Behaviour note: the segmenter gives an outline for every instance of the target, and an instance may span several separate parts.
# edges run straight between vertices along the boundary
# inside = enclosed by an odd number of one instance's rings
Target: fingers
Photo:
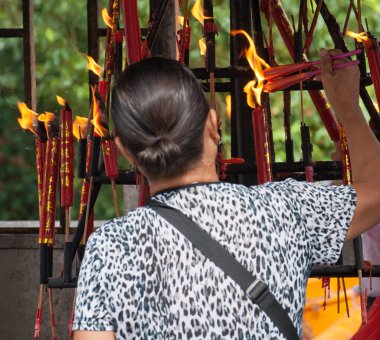
[[[333,75],[333,62],[330,55],[326,49],[322,48],[320,51],[320,56],[321,62],[320,66],[322,75],[323,74],[328,74]]]

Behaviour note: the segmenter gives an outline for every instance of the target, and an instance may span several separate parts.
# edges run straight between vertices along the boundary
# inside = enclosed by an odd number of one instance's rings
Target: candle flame
[[[81,139],[85,137],[85,133],[87,122],[87,118],[78,116],[77,115],[73,123],[73,134],[77,140]]]
[[[249,43],[249,48],[245,51],[245,55],[248,62],[255,74],[256,80],[249,81],[244,88],[244,92],[247,93],[247,102],[250,107],[255,108],[256,104],[260,106],[261,104],[261,94],[263,90],[264,84],[265,79],[263,71],[263,67],[266,68],[270,66],[258,55],[253,41],[251,37],[243,30],[235,30],[230,32],[234,36],[238,34],[243,34],[247,39]]]
[[[351,37],[355,39],[358,42],[363,42],[368,40],[368,38],[365,32],[357,33],[350,31],[346,31],[346,35]]]
[[[203,26],[205,18],[206,19],[212,19],[212,17],[206,17],[203,15],[202,0],[196,0],[191,10],[191,13],[195,19],[201,23]]]
[[[179,25],[183,26],[184,24],[184,17],[179,15],[177,17],[177,21]]]
[[[104,69],[94,61],[94,60],[91,56],[87,56],[88,61],[87,68],[94,73],[100,77],[102,77],[104,73]]]
[[[379,110],[379,106],[378,103],[375,102],[373,103],[375,108],[378,113],[380,112]]]
[[[227,95],[225,98],[226,104],[226,112],[227,120],[230,121],[231,119],[232,104],[231,103],[231,95]]]
[[[29,130],[34,134],[37,135],[36,131],[37,121],[38,114],[28,108],[26,104],[23,102],[19,102],[18,104],[18,108],[21,114],[21,118],[18,118],[19,125],[20,125],[22,129]]]
[[[109,15],[107,9],[105,8],[103,8],[101,13],[102,15],[103,20],[108,27],[112,29],[113,28],[112,19]]]
[[[55,117],[54,113],[48,112],[44,112],[38,116],[38,120],[42,122],[44,122],[45,127],[48,135],[49,137],[49,123],[53,121],[54,121]]]
[[[107,137],[109,133],[109,131],[105,128],[102,125],[99,105],[95,95],[95,90],[92,86],[91,88],[92,92],[92,108],[93,118],[91,121],[92,125],[93,123],[95,133],[101,137]]]
[[[68,103],[67,100],[57,95],[56,96],[57,101],[61,106],[65,106],[69,104]]]
[[[198,43],[199,43],[200,54],[203,55],[205,55],[206,51],[206,44],[203,38],[201,38]]]

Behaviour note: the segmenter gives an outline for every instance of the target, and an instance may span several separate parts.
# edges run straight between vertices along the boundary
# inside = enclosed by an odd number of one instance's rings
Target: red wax
[[[264,107],[259,107],[254,109],[252,113],[252,118],[254,139],[257,171],[258,184],[263,184],[263,183],[272,181],[271,159],[270,154],[268,132],[268,127],[267,123],[266,114]]]
[[[376,97],[379,104],[380,102],[380,51],[378,42],[376,38],[368,34],[368,40],[364,41],[365,50],[367,55],[368,61],[369,66],[373,82]]]
[[[305,166],[305,171],[306,181],[309,182],[314,182],[314,171],[313,166]]]
[[[80,206],[78,220],[80,219],[82,214],[84,213],[84,209],[88,201],[88,197],[90,188],[90,183],[85,179],[83,179],[82,184],[80,200]],[[86,174],[88,173],[90,166],[91,155],[92,145],[92,140],[90,137],[87,142],[86,163]],[[94,227],[94,209],[91,214],[89,216],[87,226],[87,233],[85,237],[86,241],[92,232]]]
[[[46,142],[42,142],[38,137],[35,142],[36,167],[37,169],[38,191],[38,195],[40,214],[41,214],[42,195],[43,189],[43,182],[44,172],[45,158],[46,146]]]
[[[131,64],[139,61],[142,59],[141,46],[141,38],[138,14],[137,4],[137,0],[122,0],[123,13],[124,25],[126,41],[127,53],[127,64]]]
[[[108,91],[109,85],[108,81],[104,80],[103,80],[99,82],[98,91],[104,103],[106,103]]]
[[[72,112],[70,108],[67,106],[61,109],[61,127],[60,131],[61,135],[60,151],[61,155],[61,165],[60,169],[61,181],[61,207],[69,207],[73,205],[73,190],[74,168],[74,146],[73,144],[74,140],[73,131]]]
[[[53,245],[55,241],[55,226],[56,204],[56,197],[58,174],[60,150],[60,140],[56,137],[48,138],[46,151],[43,192],[42,213],[42,224],[39,231],[39,243]]]
[[[102,151],[103,155],[106,174],[107,177],[111,179],[116,179],[118,176],[118,171],[117,156],[116,147],[114,141],[111,139],[103,139],[101,143]]]
[[[339,141],[339,129],[336,120],[325,99],[320,91],[311,91],[310,89],[309,93],[312,100],[330,137],[334,141]],[[288,18],[283,8],[280,0],[273,0],[271,5],[272,7],[272,17],[275,23],[278,28],[287,48],[293,59],[295,58],[294,49],[293,30],[291,26]]]

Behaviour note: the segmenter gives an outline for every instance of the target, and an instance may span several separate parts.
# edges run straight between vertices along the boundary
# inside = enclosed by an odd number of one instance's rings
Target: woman
[[[380,146],[370,131],[358,105],[359,73],[356,67],[333,71],[330,54],[322,49],[322,78],[328,98],[345,127],[350,148],[355,183],[354,187],[325,187],[291,180],[248,188],[244,186],[218,182],[215,164],[219,140],[216,113],[210,109],[200,86],[190,71],[175,61],[158,58],[147,59],[130,66],[123,72],[113,93],[112,112],[118,135],[117,144],[128,159],[148,180],[152,198],[181,210],[222,245],[242,264],[269,286],[270,290],[289,315],[300,336],[306,281],[313,264],[334,263],[338,258],[344,240],[353,238],[380,221]],[[139,338],[258,339],[264,338],[283,339],[281,332],[258,306],[252,303],[238,285],[201,253],[174,227],[148,207],[139,207],[121,218],[110,221],[92,235],[87,246],[80,274],[74,326],[76,340],[87,339]]]

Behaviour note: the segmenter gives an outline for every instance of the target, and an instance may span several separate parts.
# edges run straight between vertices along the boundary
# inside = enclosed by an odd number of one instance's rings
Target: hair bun
[[[176,161],[179,157],[181,152],[179,145],[172,140],[165,137],[159,137],[154,140],[152,144],[137,154],[137,161],[143,169],[147,169],[150,173],[155,174],[159,174],[163,175],[168,174]]]

